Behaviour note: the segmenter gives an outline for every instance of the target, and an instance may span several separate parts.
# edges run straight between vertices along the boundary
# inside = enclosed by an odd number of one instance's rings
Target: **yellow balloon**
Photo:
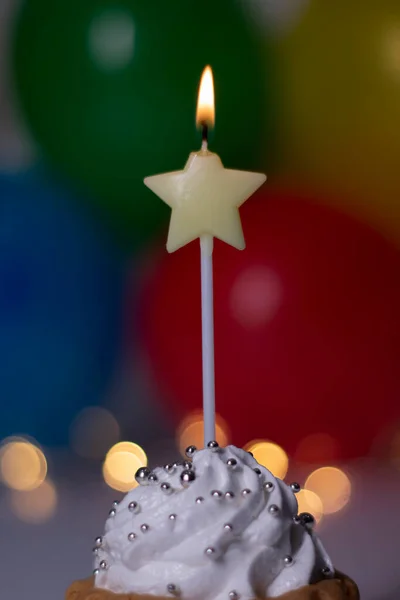
[[[301,183],[305,188],[323,190],[328,201],[369,222],[396,241],[400,243],[400,170],[398,165],[400,156],[400,3],[393,0],[365,0],[361,3],[338,0],[331,2],[312,0],[298,27],[279,41],[277,49],[281,78],[282,94],[279,124],[284,167],[282,175],[291,182]]]

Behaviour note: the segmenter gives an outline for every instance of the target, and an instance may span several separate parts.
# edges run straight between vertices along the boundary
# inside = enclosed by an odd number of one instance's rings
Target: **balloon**
[[[229,167],[257,165],[267,118],[271,129],[270,102],[265,93],[264,60],[239,7],[229,0],[203,0],[200,9],[187,0],[154,3],[135,0],[122,0],[117,4],[100,0],[57,0],[26,0],[17,21],[14,48],[15,81],[20,104],[33,134],[49,159],[76,180],[83,183],[96,197],[108,219],[129,235],[134,227],[145,238],[168,218],[168,209],[143,186],[143,177],[183,167],[190,151],[201,145],[195,126],[195,115],[198,85],[203,68],[209,63],[214,70],[217,114],[214,148]]]
[[[400,416],[398,367],[400,356],[400,282],[400,253],[375,231],[341,213],[298,195],[285,195],[271,192],[257,194],[242,207],[241,212],[247,247],[243,253],[216,241],[214,255],[216,410],[231,426],[233,442],[241,446],[253,439],[268,439],[279,444],[292,455],[307,447],[307,460],[318,462],[322,455],[319,448],[311,456],[308,435],[333,447],[323,458],[345,459],[367,453],[374,438],[384,424]],[[173,254],[160,253],[145,277],[141,299],[143,345],[150,359],[154,378],[176,417],[202,407],[199,243],[193,243]]]
[[[315,188],[327,190],[326,200],[365,220],[400,243],[400,180],[397,163],[400,152],[400,137],[398,133],[400,98],[400,64],[399,60],[400,30],[400,4],[392,1],[380,2],[365,0],[362,4],[341,0],[325,3],[318,0],[311,0],[310,5],[298,27],[280,41],[276,48],[281,76],[281,111],[278,121],[279,134],[282,146],[282,171],[293,180]]]
[[[0,386],[1,404],[0,437],[17,434],[29,434],[45,444],[64,444],[68,438],[68,427],[79,409],[86,406],[101,403],[112,374],[118,348],[119,314],[123,271],[121,258],[104,231],[78,204],[78,200],[52,182],[45,182],[33,175],[25,177],[0,176]]]

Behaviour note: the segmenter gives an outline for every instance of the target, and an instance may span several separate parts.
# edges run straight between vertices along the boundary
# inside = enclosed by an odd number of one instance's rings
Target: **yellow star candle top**
[[[199,152],[191,153],[183,170],[147,177],[143,182],[166,203],[170,206],[172,210],[166,250],[173,252],[197,238],[206,235],[215,237],[239,249],[244,249],[245,243],[238,209],[266,180],[265,174],[225,169],[218,155],[209,151],[203,135],[203,147]],[[214,121],[214,98],[212,70],[208,67],[204,71],[200,87],[197,114],[197,124],[203,126],[203,134]]]

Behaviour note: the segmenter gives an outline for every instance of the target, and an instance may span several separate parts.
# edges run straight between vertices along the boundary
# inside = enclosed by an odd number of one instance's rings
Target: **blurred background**
[[[277,476],[301,482],[300,510],[312,512],[335,564],[358,581],[364,600],[398,600],[400,592],[398,549],[400,482],[400,169],[400,3],[390,0],[356,2],[307,0],[205,0],[193,7],[192,0],[141,2],[137,0],[0,0],[0,567],[2,595],[9,600],[25,597],[60,600],[70,581],[91,574],[93,538],[101,533],[110,504],[134,485],[136,468],[175,460],[188,444],[202,445],[199,248],[196,242],[170,256],[164,251],[170,210],[141,183],[144,176],[183,167],[189,153],[201,144],[194,122],[199,76],[207,63],[214,69],[217,124],[209,142],[228,167],[268,172],[269,182],[240,210],[248,248],[243,252],[215,243],[215,326],[218,441],[246,447]]]

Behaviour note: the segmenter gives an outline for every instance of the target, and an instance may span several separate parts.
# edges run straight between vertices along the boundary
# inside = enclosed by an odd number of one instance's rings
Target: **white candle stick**
[[[215,440],[215,377],[214,354],[214,327],[213,304],[213,236],[205,234],[200,237],[201,263],[201,286],[202,352],[203,398],[204,424],[204,445],[206,446],[208,442]]]
[[[267,180],[265,174],[225,169],[218,155],[209,151],[207,143],[207,127],[214,122],[214,95],[211,69],[206,67],[200,88],[197,116],[197,123],[203,126],[203,143],[200,152],[191,153],[184,170],[147,177],[144,182],[150,189],[172,208],[171,218],[166,250],[173,252],[200,237],[201,261],[202,348],[203,382],[204,437],[205,444],[215,439],[215,399],[214,354],[213,293],[213,238],[216,237],[238,249],[244,249],[245,245],[238,208]]]

